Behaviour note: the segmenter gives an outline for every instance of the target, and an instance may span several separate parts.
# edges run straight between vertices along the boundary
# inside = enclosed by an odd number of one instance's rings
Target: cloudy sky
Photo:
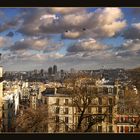
[[[128,8],[106,7],[99,8],[94,7],[90,7],[86,8],[82,7],[52,7],[22,8],[16,7],[18,8],[0,8],[0,52],[2,53],[1,64],[5,70],[12,71],[28,70],[39,69],[46,69],[50,66],[57,65],[59,70],[62,69],[68,70],[72,68],[79,69],[98,69],[103,67],[108,69],[109,68],[132,68],[140,66],[140,8]]]

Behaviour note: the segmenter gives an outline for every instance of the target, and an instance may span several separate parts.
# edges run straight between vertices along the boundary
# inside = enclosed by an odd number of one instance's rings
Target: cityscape
[[[67,133],[78,134],[78,133],[91,134],[103,133],[108,134],[129,134],[140,133],[140,56],[140,8],[136,8],[88,7],[40,7],[36,8],[0,8],[0,97],[0,134],[9,133],[28,133],[63,134]]]

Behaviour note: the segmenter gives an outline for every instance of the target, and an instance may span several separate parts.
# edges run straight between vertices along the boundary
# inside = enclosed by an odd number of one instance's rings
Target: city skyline
[[[67,70],[72,68],[79,69],[99,69],[103,67],[106,68],[116,68],[120,67],[125,68],[130,68],[139,67],[140,56],[140,8],[132,8],[102,7],[104,8],[96,7],[90,7],[86,8],[82,7],[60,7],[22,8],[0,8],[0,51],[2,54],[1,64],[5,70],[10,71],[20,70],[19,71],[38,69],[48,69],[52,65],[57,65],[59,69],[65,69]]]

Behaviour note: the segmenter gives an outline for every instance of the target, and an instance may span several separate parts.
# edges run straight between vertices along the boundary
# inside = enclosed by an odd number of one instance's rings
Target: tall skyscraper
[[[57,66],[55,64],[53,67],[53,74],[56,74],[57,72]]]
[[[49,67],[48,69],[48,73],[50,76],[53,72],[53,71],[52,67]]]

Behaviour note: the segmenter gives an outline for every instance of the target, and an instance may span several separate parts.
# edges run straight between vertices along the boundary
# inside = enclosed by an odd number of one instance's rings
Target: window
[[[65,112],[63,113],[68,114],[69,112],[68,108],[65,108]]]
[[[109,98],[109,105],[112,105],[113,103],[113,102],[112,98]]]
[[[121,126],[120,131],[121,132],[123,132],[123,126]]]
[[[128,116],[125,116],[125,122],[128,122]]]
[[[109,123],[112,123],[112,117],[113,116],[109,115]]]
[[[80,116],[77,117],[78,123],[80,120]]]
[[[101,87],[98,88],[98,93],[102,93],[103,92],[103,88]]]
[[[5,119],[6,115],[3,111],[2,116],[3,119],[4,117]]]
[[[91,107],[88,107],[88,113],[91,113]]]
[[[68,130],[68,126],[66,124],[65,126],[65,132],[69,131]]]
[[[69,122],[69,118],[67,117],[65,117],[65,123],[68,123]]]
[[[125,121],[124,120],[122,116],[121,118],[121,122]]]
[[[136,123],[136,118],[133,118],[133,123]]]
[[[68,105],[68,99],[65,99],[65,105]]]
[[[60,110],[60,108],[58,107],[56,107],[56,114],[59,114]]]
[[[57,132],[59,132],[59,125],[57,124],[55,129],[56,129]]]
[[[45,98],[44,101],[45,104],[47,104],[47,98]]]
[[[112,113],[113,111],[111,106],[109,106],[109,113]]]
[[[113,89],[111,87],[109,88],[108,89],[108,93],[112,93]]]
[[[100,97],[99,96],[98,101],[99,105],[102,105],[102,98]]]
[[[113,127],[111,126],[109,126],[109,132],[113,132]]]
[[[106,87],[103,88],[103,93],[107,95],[108,93],[108,88]]]
[[[2,105],[2,110],[4,110],[4,105]]]
[[[59,116],[56,116],[56,123],[59,123]]]
[[[133,132],[133,127],[130,127],[130,132]]]
[[[133,122],[133,118],[131,117],[129,117],[129,122]]]
[[[56,101],[56,105],[59,105],[59,99],[57,97]]]
[[[102,107],[98,107],[98,113],[102,113]]]
[[[98,132],[102,132],[102,126],[98,126]]]

